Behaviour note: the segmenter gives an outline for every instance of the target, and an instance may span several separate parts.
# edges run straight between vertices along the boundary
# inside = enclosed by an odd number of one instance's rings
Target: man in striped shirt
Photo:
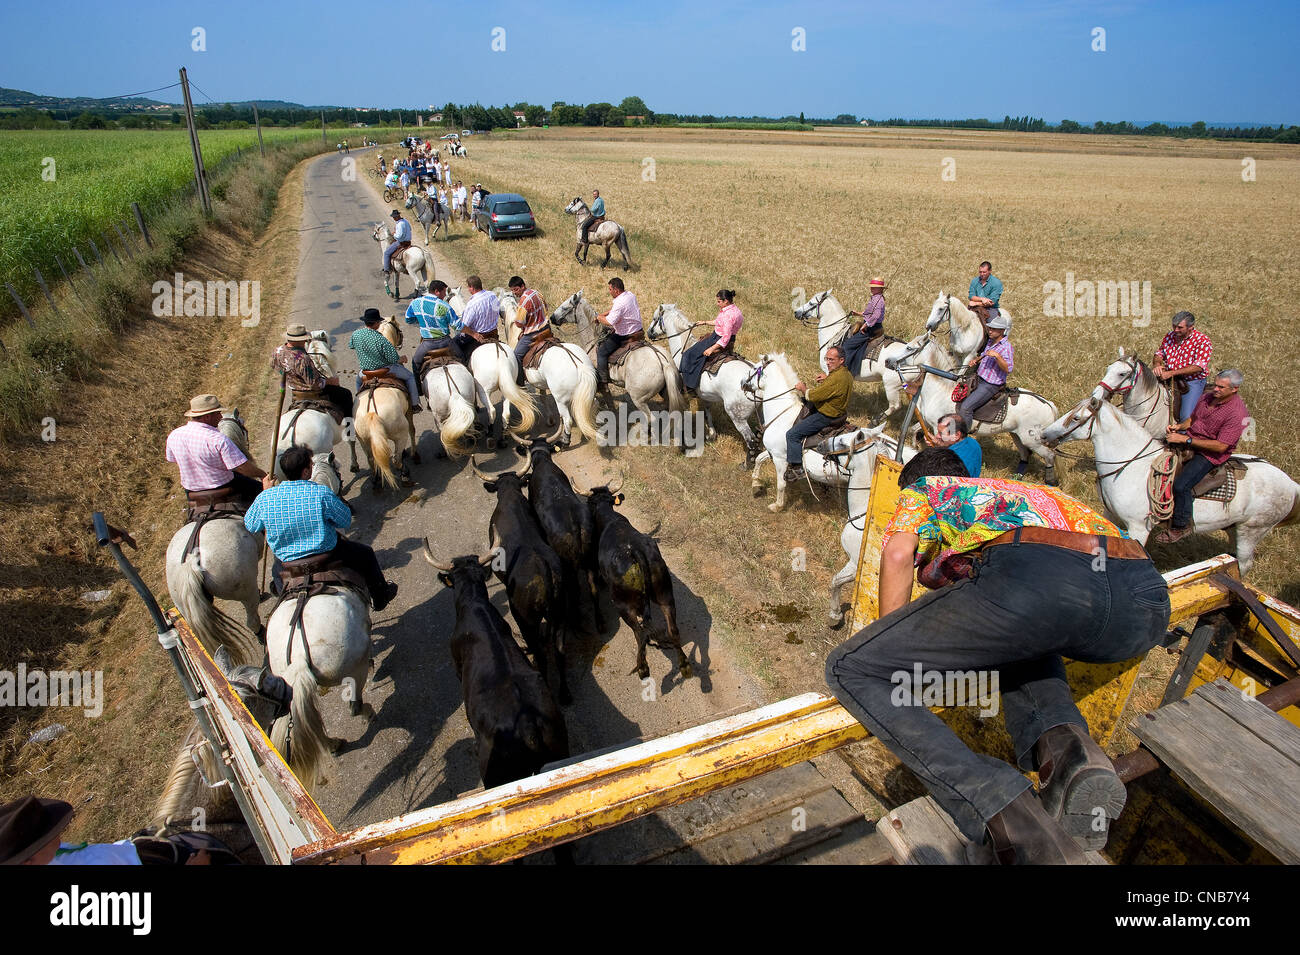
[[[244,524],[252,534],[265,530],[268,545],[276,560],[283,563],[328,553],[336,556],[342,565],[359,573],[366,582],[375,610],[382,610],[396,594],[398,585],[386,581],[373,550],[366,545],[346,540],[337,532],[351,526],[352,513],[342,499],[328,488],[310,480],[313,464],[313,452],[305,446],[295,445],[280,455],[281,468],[287,479],[259,495],[245,515]]]
[[[414,376],[404,365],[406,358],[398,353],[396,349],[377,329],[383,317],[376,308],[366,308],[361,320],[365,327],[357,330],[349,337],[348,346],[357,352],[359,367],[356,383],[358,395],[362,387],[363,377],[360,372],[384,369],[404,383],[411,400],[411,412],[415,414],[420,408],[419,396]]]
[[[513,323],[522,330],[514,352],[518,367],[517,384],[524,387],[526,380],[523,364],[524,357],[541,333],[549,328],[548,316],[549,310],[541,294],[535,290],[527,287],[522,277],[515,275],[509,281],[508,286],[512,294],[514,294],[525,314],[524,320]]]
[[[976,369],[975,387],[966,398],[962,400],[957,409],[968,431],[972,428],[974,411],[986,404],[1006,384],[1007,376],[1014,366],[1014,349],[1005,336],[1010,324],[1005,317],[998,315],[989,319],[987,325],[988,341]]]
[[[476,274],[466,277],[466,286],[471,293],[471,297],[463,312],[461,333],[451,340],[450,346],[454,355],[468,366],[472,352],[481,344],[498,337],[500,302],[494,293],[483,289],[481,279]]]
[[[230,488],[234,499],[248,505],[262,492],[266,476],[234,443],[216,428],[226,410],[215,395],[200,395],[193,398],[185,415],[190,421],[185,425],[172,431],[166,441],[166,460],[177,464],[182,485],[189,497],[196,492],[204,492]]]

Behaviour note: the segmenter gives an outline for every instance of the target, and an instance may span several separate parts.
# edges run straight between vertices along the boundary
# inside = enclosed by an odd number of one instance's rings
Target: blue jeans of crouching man
[[[1001,708],[1021,769],[1033,770],[1034,744],[1049,729],[1066,723],[1087,726],[1072,698],[1061,656],[1092,663],[1118,662],[1142,655],[1159,642],[1168,625],[1170,606],[1166,583],[1149,560],[1102,558],[1042,544],[1017,543],[991,547],[977,558],[975,577],[929,593],[868,626],[830,654],[826,668],[827,683],[841,704],[917,775],[970,841],[983,842],[986,823],[1030,786],[1029,780],[1006,762],[974,752],[925,705],[897,705],[898,673],[966,671],[997,670]]]

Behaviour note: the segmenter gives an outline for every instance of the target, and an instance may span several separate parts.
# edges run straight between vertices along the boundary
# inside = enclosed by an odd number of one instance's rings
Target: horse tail
[[[373,409],[361,415],[356,425],[356,432],[360,437],[363,433],[370,454],[372,466],[380,476],[384,484],[391,488],[397,488],[397,483],[392,466],[392,456],[396,446],[388,436],[381,417]]]
[[[1277,526],[1283,526],[1293,524],[1300,520],[1300,484],[1293,483],[1293,501],[1291,509],[1287,515]]]
[[[213,654],[222,645],[228,649],[235,664],[254,664],[258,656],[256,636],[249,631],[246,626],[217,607],[204,587],[200,565],[200,551],[196,548],[177,569],[171,595],[178,609],[202,644]]]
[[[272,730],[271,743],[283,757],[288,749],[287,762],[297,778],[310,792],[315,786],[320,763],[327,746],[327,735],[316,701],[320,690],[307,665],[294,663],[288,681],[293,689],[289,715],[276,720]]]
[[[617,246],[630,265],[632,264],[625,230],[620,227],[617,242]]]
[[[449,414],[447,420],[441,425],[440,432],[444,448],[450,457],[464,456],[472,449],[465,446],[465,436],[473,428],[476,417],[475,409],[465,397],[452,385],[449,389]]]
[[[595,369],[587,362],[575,362],[578,380],[570,402],[570,409],[578,429],[589,440],[596,441],[599,437],[594,418],[597,382]]]
[[[534,400],[528,392],[516,383],[518,367],[513,354],[504,346],[498,343],[496,348],[497,368],[497,385],[507,401],[519,410],[521,419],[518,425],[510,429],[522,435],[532,429],[535,422],[537,408]]]
[[[655,353],[664,368],[665,383],[664,390],[670,410],[674,412],[685,412],[688,406],[683,393],[684,382],[681,377],[680,370],[656,348]]]

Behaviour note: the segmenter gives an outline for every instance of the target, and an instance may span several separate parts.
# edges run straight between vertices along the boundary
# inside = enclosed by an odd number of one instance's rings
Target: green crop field
[[[193,181],[193,166],[187,132],[179,130],[0,131],[0,215],[0,281],[11,282],[29,304],[40,295],[32,269],[38,267],[49,282],[60,274],[54,256],[73,263],[72,245],[79,246],[83,255],[90,255],[86,240],[93,237],[102,250],[104,233],[115,222],[132,219],[130,202],[138,202],[147,213]],[[205,162],[210,172],[226,156],[257,147],[256,130],[208,130],[199,132]],[[320,134],[307,128],[265,128],[262,134],[267,145],[311,140]],[[393,138],[394,130],[329,129],[330,144],[345,137],[356,144],[366,135],[381,142]],[[18,314],[9,296],[0,289],[0,325]]]

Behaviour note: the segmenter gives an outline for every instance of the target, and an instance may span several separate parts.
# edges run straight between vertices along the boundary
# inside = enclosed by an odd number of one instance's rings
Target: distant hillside
[[[167,102],[141,97],[117,98],[63,97],[39,95],[29,91],[0,87],[0,107],[60,110],[103,110],[107,109],[138,110],[165,108],[176,108],[181,105],[179,95],[176,102]],[[277,100],[255,100],[229,103],[232,107],[248,109],[255,103],[259,111],[290,110],[334,111],[353,108],[327,105],[306,106],[302,104]],[[200,109],[210,104],[199,101],[196,95],[195,109]]]

